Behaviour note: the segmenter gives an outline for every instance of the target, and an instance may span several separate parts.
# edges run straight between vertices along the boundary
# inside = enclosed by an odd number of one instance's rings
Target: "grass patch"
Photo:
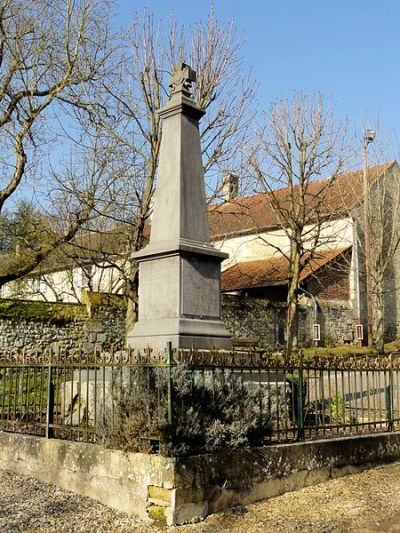
[[[360,356],[371,355],[379,355],[375,349],[371,347],[360,347],[348,344],[334,347],[303,348],[304,359],[310,359],[315,356],[322,357],[334,356],[341,357]],[[395,352],[400,351],[400,340],[385,344],[385,353]]]
[[[47,402],[47,381],[39,376],[28,376],[25,374],[19,374],[12,370],[3,370],[3,375],[0,381],[0,414],[4,415],[11,411],[16,411],[21,415],[27,412],[40,407],[45,407]]]

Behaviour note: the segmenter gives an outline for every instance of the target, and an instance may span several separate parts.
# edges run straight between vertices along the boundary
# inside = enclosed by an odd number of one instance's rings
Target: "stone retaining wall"
[[[169,525],[180,524],[200,520],[211,513],[223,510],[237,504],[247,504],[358,471],[379,463],[392,461],[400,459],[400,433],[390,433],[272,446],[221,453],[178,458],[173,458],[137,453],[125,453],[95,445],[0,432],[0,468],[27,475],[95,499],[111,507],[146,520],[153,518],[164,519]]]
[[[75,304],[12,300],[0,300],[0,349],[11,350],[24,347],[28,350],[40,347],[57,346],[63,349],[80,347],[87,351],[125,345],[125,321],[126,307],[121,297],[88,293],[85,304]],[[279,344],[284,345],[284,338],[286,307],[283,302],[271,302],[263,298],[222,295],[222,317],[234,338],[255,338],[260,346],[275,348],[279,338]],[[342,302],[324,302],[320,304],[319,319],[321,326],[322,345],[342,344],[345,339],[351,339],[352,317],[352,310]],[[299,342],[305,346],[312,344],[313,307],[305,306],[299,310]]]
[[[81,348],[85,351],[90,352],[96,348],[100,350],[109,348],[111,345],[124,346],[126,306],[100,301],[96,305],[89,302],[85,305],[73,304],[38,302],[14,300],[1,300],[0,311],[0,349],[7,352],[16,349],[34,350],[41,347],[45,348],[50,347],[57,349],[72,349]]]

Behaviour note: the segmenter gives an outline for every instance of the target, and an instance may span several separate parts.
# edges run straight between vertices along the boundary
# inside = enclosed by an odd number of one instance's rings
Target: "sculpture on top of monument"
[[[133,255],[139,264],[139,320],[128,334],[128,345],[140,349],[148,347],[162,351],[169,341],[177,348],[195,346],[199,348],[231,348],[231,337],[220,318],[220,263],[228,255],[215,249],[210,243],[199,129],[199,120],[206,113],[192,98],[190,90],[196,79],[196,74],[188,65],[181,63],[174,66],[170,81],[170,97],[166,105],[158,112],[163,119],[163,128],[157,184],[154,201],[154,209],[149,245]]]
[[[180,91],[184,92],[188,96],[190,96],[190,91],[192,87],[192,84],[196,82],[196,72],[189,66],[184,63],[180,63],[173,66],[173,71],[170,77],[169,85],[170,91],[170,98],[173,93]]]

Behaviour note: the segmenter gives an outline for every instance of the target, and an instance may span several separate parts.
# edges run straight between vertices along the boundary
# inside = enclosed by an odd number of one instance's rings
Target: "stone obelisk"
[[[159,112],[163,120],[161,148],[150,240],[148,245],[133,256],[139,264],[139,320],[128,334],[128,345],[139,350],[148,347],[158,350],[163,350],[170,340],[173,347],[182,348],[194,346],[198,348],[231,348],[231,337],[220,316],[220,263],[228,255],[217,250],[210,244],[199,130],[199,120],[206,112],[195,103],[191,95],[192,83],[196,81],[196,74],[187,64],[175,64],[170,82],[170,94],[168,102]]]

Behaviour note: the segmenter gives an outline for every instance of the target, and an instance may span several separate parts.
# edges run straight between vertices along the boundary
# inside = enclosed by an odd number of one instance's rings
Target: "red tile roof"
[[[222,272],[221,279],[221,286],[224,291],[241,289],[285,285],[288,283],[288,260],[283,257],[253,261],[241,262]],[[300,277],[300,281],[304,280],[314,273],[314,272],[351,248],[349,245],[348,247],[320,252],[303,270]]]
[[[276,213],[271,205],[271,193],[260,193],[255,195],[243,198],[239,198],[232,202],[210,206],[209,213],[210,232],[213,240],[218,240],[228,236],[243,234],[256,231],[267,230],[280,225]],[[362,197],[362,170],[354,172],[342,174],[330,182],[332,178],[315,181],[310,183],[306,194],[306,199],[310,212],[318,210],[320,214],[328,216],[342,216],[347,214],[349,210],[358,205]],[[397,163],[391,162],[369,168],[369,178],[372,182],[392,168]],[[280,208],[284,209],[290,207],[287,197],[287,189],[283,188],[274,193],[276,199],[278,199]],[[323,195],[323,200],[321,203],[321,195]]]

